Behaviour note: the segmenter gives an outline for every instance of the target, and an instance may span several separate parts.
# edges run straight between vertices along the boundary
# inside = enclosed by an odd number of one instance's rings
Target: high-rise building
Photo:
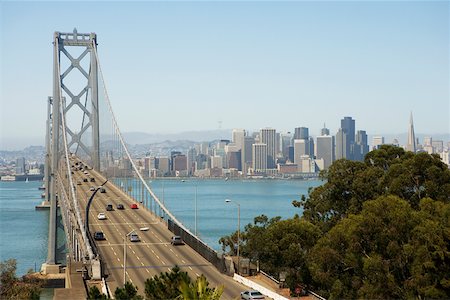
[[[412,113],[411,111],[410,118],[410,119],[408,131],[408,138],[406,148],[407,151],[416,152],[416,139],[414,131],[413,118]]]
[[[24,174],[25,174],[26,169],[25,164],[25,158],[23,157],[21,157],[16,159],[15,172],[17,175]]]
[[[170,170],[170,158],[166,156],[163,156],[158,158],[157,157],[157,161],[158,169],[160,172],[162,176],[164,176],[168,174]]]
[[[324,126],[321,130],[321,136],[326,136],[330,135],[330,131],[327,127],[326,129],[326,125],[324,122]]]
[[[324,169],[328,169],[334,161],[335,159],[335,151],[334,153],[335,145],[335,141],[333,136],[327,135],[321,135],[323,136],[318,136],[316,140],[316,151],[315,151],[317,160],[318,159],[323,159],[323,160],[324,166],[323,164]]]
[[[295,139],[294,142],[294,164],[296,164],[300,165],[300,161],[301,157],[308,156],[309,156],[309,145],[308,140],[304,139]]]
[[[340,128],[337,133],[336,135],[335,144],[336,145],[335,152],[335,156],[336,160],[346,158],[344,159],[349,159],[350,155],[350,144],[348,139],[348,135],[346,134],[342,128]]]
[[[362,130],[358,130],[356,134],[356,138],[355,143],[353,149],[354,149],[353,158],[354,160],[359,161],[363,161],[365,156],[369,151],[369,148],[367,140],[367,136],[366,131]]]
[[[252,145],[252,153],[253,159],[252,166],[254,173],[259,174],[264,174],[266,173],[268,168],[267,165],[268,158],[267,149],[268,148],[266,144],[262,143],[257,143]]]
[[[246,174],[247,174],[248,168],[252,167],[252,146],[255,142],[255,138],[252,136],[245,136],[244,138],[244,142],[243,149],[241,149],[241,157],[242,171]]]
[[[434,140],[433,142],[432,140],[432,145],[435,150],[436,153],[440,153],[444,151],[444,144],[442,140]]]
[[[372,144],[373,150],[379,149],[381,145],[385,144],[385,141],[383,136],[373,136],[372,140]]]
[[[341,127],[346,134],[347,134],[350,145],[354,143],[355,141],[355,120],[352,119],[352,117],[343,117],[345,118],[341,120]]]
[[[280,133],[280,140],[279,147],[279,151],[285,159],[287,159],[289,155],[289,146],[291,146],[292,134],[289,132],[285,133]]]
[[[309,129],[305,127],[298,127],[296,128],[295,129],[294,136],[294,140],[297,139],[308,139],[309,137]]]
[[[245,131],[244,129],[233,129],[232,132],[232,143],[236,145],[237,149],[237,150],[241,150],[243,146],[244,143]]]
[[[276,149],[276,130],[272,128],[265,128],[260,130],[260,143],[268,145],[267,146],[267,169],[275,169]]]

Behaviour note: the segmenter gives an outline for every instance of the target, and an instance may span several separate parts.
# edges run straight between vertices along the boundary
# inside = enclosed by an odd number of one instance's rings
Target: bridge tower
[[[47,149],[45,183],[46,187],[46,199],[50,204],[50,213],[48,243],[48,256],[43,268],[47,273],[54,273],[59,269],[56,254],[56,244],[57,232],[56,228],[57,214],[57,176],[60,160],[64,154],[64,145],[62,139],[62,113],[66,114],[81,108],[82,118],[76,130],[74,124],[65,123],[65,132],[67,136],[67,146],[72,153],[81,150],[94,169],[100,171],[99,126],[98,87],[98,67],[96,55],[97,39],[96,33],[82,34],[75,29],[70,33],[55,32],[53,39],[53,95],[48,100],[46,144]],[[81,75],[84,86],[79,90],[73,86],[69,75],[77,72]],[[61,62],[63,56],[66,62],[67,68],[63,71]],[[86,67],[80,62],[87,60],[89,55],[89,63]],[[80,55],[72,54],[76,50],[81,53]]]

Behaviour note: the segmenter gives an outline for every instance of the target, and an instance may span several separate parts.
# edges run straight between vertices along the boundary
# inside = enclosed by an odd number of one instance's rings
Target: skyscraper
[[[354,160],[361,161],[363,161],[365,156],[369,151],[369,148],[367,140],[367,136],[366,131],[362,130],[358,130],[356,136],[356,138],[355,143],[353,148],[354,150],[353,156]]]
[[[300,157],[309,156],[309,144],[307,140],[305,139],[295,139],[294,142],[294,163],[296,164],[300,164],[301,159],[302,158]]]
[[[373,150],[381,148],[379,147],[385,143],[384,137],[382,136],[374,136],[372,139],[372,144]]]
[[[416,152],[416,140],[414,130],[413,120],[412,111],[410,114],[410,119],[408,131],[408,139],[407,143],[406,148],[407,151]]]
[[[326,128],[326,124],[324,122],[324,126],[321,130],[321,136],[325,136],[330,135],[330,132],[328,128]]]
[[[267,168],[269,169],[273,169],[275,168],[276,150],[276,130],[272,128],[265,128],[260,130],[260,143],[266,144],[267,146]]]
[[[350,146],[348,136],[341,127],[337,133],[335,143],[336,143],[335,154],[335,158],[338,159],[343,159],[341,158],[349,159],[350,150]]]
[[[252,146],[255,142],[255,138],[251,136],[245,136],[244,138],[244,142],[243,149],[241,149],[241,158],[242,170],[244,174],[247,174],[248,168],[252,166],[252,159],[253,161],[252,154]]]
[[[295,127],[294,138],[295,139],[308,139],[309,137],[309,129],[305,127],[297,127],[296,129]]]
[[[353,146],[355,143],[355,120],[354,120],[350,117],[343,117],[345,118],[341,120],[341,128],[346,136],[346,145],[348,145],[347,153],[345,157],[346,158],[352,160],[354,159],[353,150]],[[336,144],[338,144],[338,142],[336,139]]]
[[[237,150],[243,149],[242,148],[244,143],[245,131],[244,129],[233,129],[232,132],[232,143],[233,143],[237,146]]]
[[[316,149],[316,158],[319,159],[323,159],[324,163],[324,169],[328,169],[335,159],[335,155],[334,151],[335,147],[335,141],[333,136],[327,135],[317,136]]]
[[[267,163],[268,159],[267,150],[267,145],[263,143],[257,143],[252,145],[252,153],[253,158],[252,167],[255,173],[265,174],[267,171]]]

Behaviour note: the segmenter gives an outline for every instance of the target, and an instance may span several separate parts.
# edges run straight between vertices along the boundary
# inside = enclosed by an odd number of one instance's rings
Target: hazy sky
[[[353,116],[357,129],[364,129],[370,134],[407,132],[410,111],[413,111],[416,133],[450,133],[449,40],[449,2],[384,1],[318,2],[295,1],[283,2],[184,2],[36,2],[0,1],[1,137],[3,141],[12,138],[44,137],[47,96],[52,94],[52,37],[54,31],[71,32],[75,26],[79,32],[95,32],[98,36],[98,51],[110,98],[122,132],[137,131],[152,133],[171,133],[192,130],[218,129],[220,120],[223,128],[257,129],[270,126],[286,132],[300,126],[309,127],[311,135],[317,135],[325,122],[334,135],[343,116]]]

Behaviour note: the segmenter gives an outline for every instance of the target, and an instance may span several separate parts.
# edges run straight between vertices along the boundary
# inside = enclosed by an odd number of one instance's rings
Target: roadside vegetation
[[[32,272],[30,271],[19,279],[16,275],[17,263],[15,259],[10,259],[0,263],[0,299],[32,299],[38,300],[40,296],[41,289],[44,283],[44,281],[32,275]]]
[[[204,300],[219,300],[223,292],[223,285],[215,288],[210,288],[208,282],[203,274],[192,281],[187,272],[180,271],[180,267],[176,266],[169,272],[164,272],[146,280],[145,285],[145,297],[138,295],[138,291],[136,286],[129,282],[127,282],[123,288],[116,288],[114,294],[114,298],[118,300],[140,300],[144,299],[151,300],[169,299]],[[88,299],[107,299],[105,295],[100,293],[97,287],[91,287],[89,291]]]
[[[253,224],[248,224],[241,235],[241,254],[254,262],[258,261],[262,270],[276,277],[282,272],[287,272],[286,284],[293,290],[298,286],[305,286],[330,299],[361,298],[450,298],[450,171],[438,156],[425,153],[411,153],[397,147],[385,145],[380,149],[370,152],[363,163],[339,159],[325,172],[321,174],[326,183],[309,191],[308,195],[293,201],[293,206],[303,211],[302,216],[284,220],[278,217],[270,219],[263,215],[256,217]],[[219,239],[224,251],[236,256],[237,232]]]

